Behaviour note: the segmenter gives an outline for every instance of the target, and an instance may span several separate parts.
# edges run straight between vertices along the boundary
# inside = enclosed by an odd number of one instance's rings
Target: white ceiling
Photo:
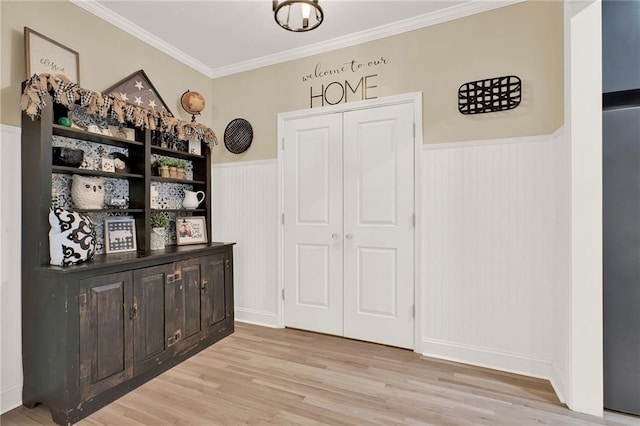
[[[200,1],[96,0],[70,0],[76,4],[114,24],[209,76],[216,77],[315,54],[398,33],[513,3],[513,0],[449,0],[379,1],[319,0],[326,16],[321,26],[309,33],[293,33],[280,28],[274,20],[271,0]]]

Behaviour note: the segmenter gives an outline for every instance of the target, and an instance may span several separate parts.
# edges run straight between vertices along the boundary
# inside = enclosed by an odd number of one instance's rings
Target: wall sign
[[[43,73],[52,74],[63,74],[72,82],[79,84],[80,73],[79,68],[79,53],[27,27],[24,27],[27,79],[31,78],[32,74],[39,74]]]
[[[322,63],[317,63],[313,71],[302,76],[302,81],[307,82],[332,77],[332,81],[312,84],[309,89],[310,108],[328,105],[334,105],[351,101],[373,99],[377,98],[377,79],[379,75],[376,69],[389,63],[389,59],[382,56],[368,61],[360,61],[353,59],[349,62],[344,63],[337,66],[326,66]]]

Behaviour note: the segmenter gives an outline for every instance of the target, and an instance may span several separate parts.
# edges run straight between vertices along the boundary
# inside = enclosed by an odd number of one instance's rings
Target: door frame
[[[277,296],[278,326],[284,329],[284,305],[283,301],[284,287],[284,252],[283,238],[284,228],[282,219],[284,210],[283,150],[284,138],[284,126],[287,121],[315,116],[403,104],[412,104],[414,108],[414,210],[415,217],[414,236],[414,305],[415,309],[414,326],[414,352],[421,353],[421,292],[421,242],[422,238],[421,203],[421,156],[423,144],[422,101],[422,91],[374,99],[322,107],[279,113],[277,117],[277,163],[278,185],[278,213],[277,228],[278,238],[277,261],[277,278],[279,294]]]

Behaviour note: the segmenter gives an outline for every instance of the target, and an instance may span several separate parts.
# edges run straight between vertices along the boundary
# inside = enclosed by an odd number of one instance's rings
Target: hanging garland
[[[33,119],[39,118],[46,105],[45,98],[48,92],[52,94],[54,102],[70,108],[75,104],[86,107],[88,112],[103,118],[111,118],[124,125],[128,122],[141,129],[157,130],[161,132],[175,134],[181,140],[196,137],[207,144],[211,150],[218,143],[215,133],[207,127],[199,123],[188,122],[175,118],[163,111],[131,105],[111,95],[107,95],[81,88],[63,75],[42,74],[35,74],[26,82],[21,101],[21,108],[27,115]]]

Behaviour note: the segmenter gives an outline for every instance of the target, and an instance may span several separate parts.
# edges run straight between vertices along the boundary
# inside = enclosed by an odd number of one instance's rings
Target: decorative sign
[[[124,102],[144,108],[148,108],[159,111],[163,110],[173,116],[166,104],[149,79],[144,70],[137,71],[103,91],[106,94],[110,94]]]
[[[522,85],[520,78],[514,75],[506,76],[475,81],[463,84],[458,91],[458,107],[461,114],[475,114],[486,113],[509,110],[517,107],[521,103]]]
[[[310,87],[310,107],[318,106],[333,105],[344,103],[355,100],[365,100],[377,98],[376,86],[377,73],[372,72],[375,68],[385,65],[389,63],[389,59],[382,57],[373,60],[362,62],[353,59],[349,62],[344,63],[338,66],[326,67],[321,63],[317,63],[313,71],[302,76],[302,81],[307,82],[328,77],[335,77],[340,76],[340,78],[328,83],[324,83]],[[355,73],[371,72],[358,78]]]
[[[79,84],[79,54],[75,51],[25,26],[24,28],[27,76],[27,80],[34,74],[63,74],[72,82]]]

